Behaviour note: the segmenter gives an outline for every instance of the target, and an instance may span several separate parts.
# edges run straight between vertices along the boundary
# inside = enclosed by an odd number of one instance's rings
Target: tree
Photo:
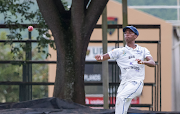
[[[86,51],[90,40],[90,37],[95,26],[106,5],[109,0],[72,0],[72,4],[68,11],[64,5],[64,0],[36,0],[39,7],[40,12],[39,14],[38,10],[34,12],[30,10],[31,4],[34,4],[34,1],[30,0],[4,0],[0,1],[1,13],[4,14],[5,22],[9,27],[12,33],[7,38],[12,39],[18,38],[17,39],[21,40],[21,33],[17,32],[17,28],[9,25],[14,24],[19,25],[18,28],[20,32],[24,28],[19,24],[24,22],[24,20],[28,20],[39,25],[41,25],[41,29],[38,29],[40,34],[37,39],[44,42],[44,38],[42,38],[42,34],[43,34],[48,30],[47,27],[51,30],[54,39],[57,52],[57,63],[56,76],[53,96],[59,98],[68,100],[76,102],[76,103],[85,104],[84,78],[84,72]],[[20,55],[22,54],[17,53],[18,48],[13,47],[12,52]],[[22,18],[18,20],[12,21],[12,15],[14,16],[13,20],[22,16]],[[42,47],[46,45],[43,44],[49,42],[48,41],[38,44]],[[20,45],[24,49],[28,48],[26,46]],[[53,48],[53,43],[49,41],[50,44]],[[43,19],[41,16],[42,13]],[[41,49],[40,47],[37,49]]]
[[[51,31],[54,38],[57,51],[57,66],[55,83],[53,96],[56,97],[71,100],[77,103],[83,104],[85,103],[84,80],[84,71],[86,51],[90,40],[90,37],[94,28],[108,1],[109,0],[72,0],[72,4],[70,9],[66,11],[61,0],[37,0],[38,5],[41,12],[48,26]]]

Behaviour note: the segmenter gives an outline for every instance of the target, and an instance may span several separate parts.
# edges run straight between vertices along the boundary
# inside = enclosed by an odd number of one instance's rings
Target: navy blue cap
[[[138,37],[139,33],[137,29],[135,28],[137,27],[132,26],[127,26],[123,28],[123,32],[125,32],[127,28],[131,29]]]

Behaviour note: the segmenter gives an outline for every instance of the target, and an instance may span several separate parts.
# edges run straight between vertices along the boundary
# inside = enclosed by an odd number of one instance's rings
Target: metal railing
[[[155,78],[154,83],[145,83],[144,86],[151,86],[152,88],[152,103],[148,104],[144,104],[130,105],[133,107],[147,107],[152,110],[159,111],[161,111],[161,29],[160,25],[132,25],[139,29],[158,29],[159,31],[159,40],[155,41],[136,41],[136,43],[147,43],[152,44],[150,43],[157,44],[157,58],[155,70]],[[32,85],[54,85],[54,82],[32,82],[32,80],[26,80],[33,77],[31,76],[23,75],[23,82],[2,81],[1,80],[0,85],[19,85],[19,95],[20,101],[29,100],[33,99],[32,98]],[[17,62],[24,63],[29,67],[29,65],[36,64],[56,64],[56,61],[35,61],[31,60],[31,58],[26,59],[28,60],[22,61],[15,61],[11,60],[9,61],[5,61],[1,60],[0,63],[5,64],[13,64]],[[108,28],[113,28],[118,30],[117,36],[117,40],[115,41],[108,41],[108,43],[115,43],[116,47],[118,45],[119,47],[119,43],[123,43],[123,41],[120,41],[119,38],[119,29],[122,28],[122,25],[108,25]],[[12,40],[13,43],[23,42],[27,44],[38,41],[34,40],[28,39],[30,40],[21,40],[23,41],[16,40]],[[117,87],[119,86],[119,79],[115,79],[115,82],[109,83],[109,84],[111,88],[115,87],[117,91]],[[94,85],[98,86],[102,86],[102,82],[91,83],[85,82],[85,86],[94,86]],[[98,40],[92,41],[91,39],[90,43],[100,43],[103,41]],[[115,67],[117,67],[118,67],[115,62],[111,62],[110,64],[115,64],[114,65],[114,66],[112,65],[112,69]],[[95,29],[100,29],[101,27],[101,25],[96,25]],[[97,62],[93,63],[94,62],[86,62],[86,64],[97,64]],[[0,25],[0,28],[7,28],[6,25]],[[104,106],[101,104],[97,105],[87,105],[90,106]],[[113,103],[108,106],[113,107],[114,107],[115,103]],[[0,40],[0,43],[6,42],[6,40]],[[110,95],[112,96],[116,96],[116,92],[115,94]],[[33,25],[34,27],[38,27],[38,25]],[[116,71],[116,68],[114,68],[115,72],[118,72],[120,71]],[[29,25],[21,25],[26,27]],[[117,76],[113,77],[111,78],[116,78]],[[28,94],[24,94],[25,91]],[[114,73],[117,74],[119,73]]]

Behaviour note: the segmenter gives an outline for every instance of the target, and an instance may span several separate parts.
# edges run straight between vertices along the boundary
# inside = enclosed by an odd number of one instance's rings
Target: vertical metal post
[[[29,50],[26,54],[27,61],[28,60],[32,60],[32,46],[31,42],[27,42],[27,44],[29,48]],[[28,82],[32,82],[32,64],[27,64],[28,66]],[[28,85],[28,94],[29,92],[28,96],[28,100],[32,100],[32,85]],[[29,32],[29,40],[31,40],[31,32]]]
[[[20,85],[20,101],[23,101],[32,100],[32,85]],[[23,82],[32,82],[32,64],[26,63],[23,65]],[[32,60],[32,51],[31,53],[32,49],[31,42],[26,42],[26,48],[27,46],[28,50],[26,50],[26,60]],[[31,40],[31,32],[28,32],[28,40]]]
[[[117,28],[118,33],[117,31],[118,34],[117,39],[118,37],[117,41],[118,39],[118,49],[119,47],[119,25]]]
[[[112,99],[112,108],[115,103],[114,101],[113,103],[114,95],[116,97],[113,92],[113,89],[116,87],[114,85],[110,86],[112,87],[112,97],[111,95]],[[113,78],[115,74],[114,73],[113,63],[111,64],[112,68],[112,83],[114,83],[114,78]]]
[[[153,96],[153,88],[154,84],[150,87],[152,87],[152,110],[150,111],[153,111],[153,99],[154,101]]]
[[[154,94],[155,98],[154,109],[155,112],[156,110],[156,86],[157,88],[156,76],[157,73],[156,70],[157,72],[156,67],[155,65],[155,82],[154,80],[155,84],[155,96]]]
[[[157,63],[158,61],[157,70],[157,101],[156,108],[158,112],[159,110],[158,109],[159,105],[158,107],[159,103],[158,104],[159,100],[159,42],[157,45]]]
[[[162,101],[161,96],[161,27],[160,25],[159,34],[160,43],[159,46],[159,52],[160,50],[159,54],[160,52],[159,57],[159,65],[160,75],[159,73],[160,77],[160,112],[161,110],[161,104],[162,106],[161,102],[162,103],[161,99]]]
[[[108,92],[109,86],[109,76],[108,65],[108,61],[103,61],[102,64],[102,69],[103,85],[103,95],[104,105],[104,109],[109,109],[109,96]],[[107,8],[106,6],[102,14],[102,29],[103,41],[102,39],[103,47],[103,54],[107,53]]]
[[[123,27],[122,25],[123,28],[127,26],[128,24],[128,18],[127,5],[127,0],[122,0],[122,8],[123,22]],[[125,46],[126,42],[125,44],[124,34],[123,36],[123,46]]]

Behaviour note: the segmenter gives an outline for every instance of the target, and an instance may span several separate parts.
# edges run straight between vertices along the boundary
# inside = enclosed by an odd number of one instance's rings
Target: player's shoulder
[[[119,48],[115,48],[111,51],[120,51],[125,47],[117,47]]]
[[[122,53],[123,47],[117,47],[119,48],[115,48],[108,53],[120,54]]]

